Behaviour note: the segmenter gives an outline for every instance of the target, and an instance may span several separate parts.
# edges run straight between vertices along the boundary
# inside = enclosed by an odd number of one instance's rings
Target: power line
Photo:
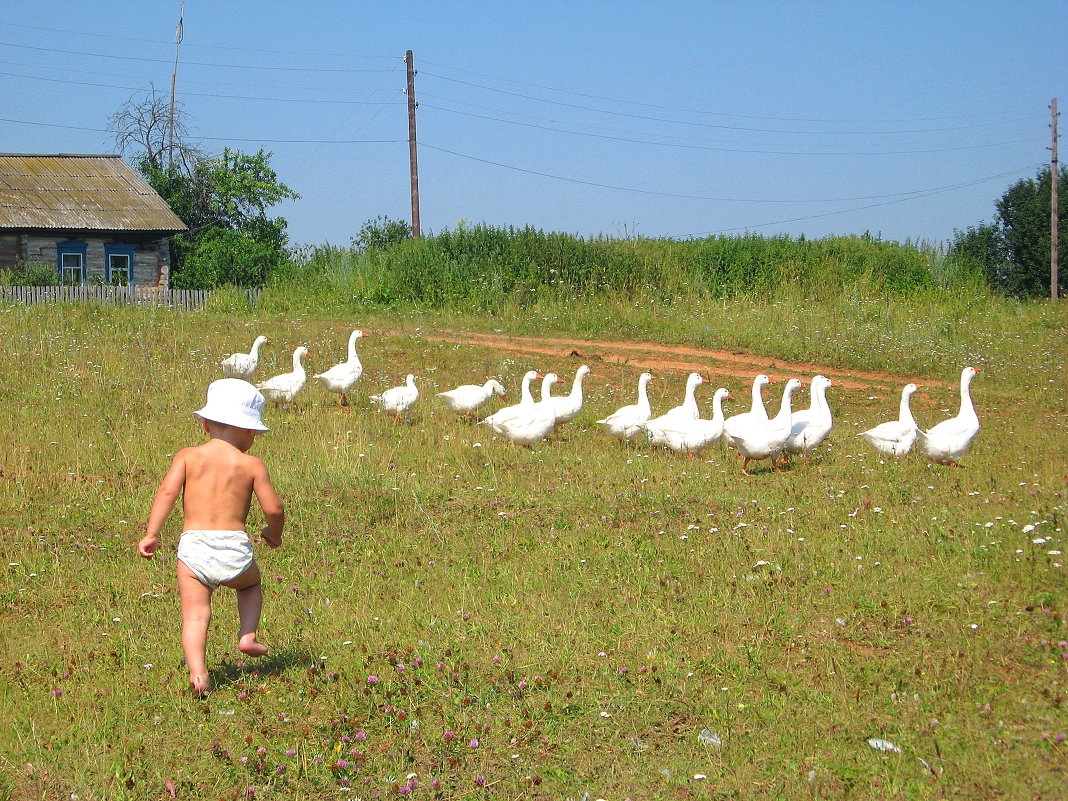
[[[193,138],[210,141],[288,144],[384,144],[407,143],[408,139],[278,139],[250,137],[197,136]],[[7,118],[0,118],[0,122],[89,132],[110,133],[108,129],[30,121]]]
[[[899,203],[909,200],[920,199],[928,197],[958,188],[969,186],[1030,171],[1044,165],[1039,164],[963,184],[958,187],[951,187],[909,197],[842,210],[756,224],[730,227],[717,230],[671,237],[673,239],[683,239],[707,236],[714,234],[783,224],[827,217]]]
[[[464,69],[431,61],[424,61],[423,63],[444,67],[455,71],[520,85],[592,99],[664,110],[706,115],[772,121],[852,124],[898,123],[932,121],[942,119],[959,119],[963,117],[985,117],[1003,114],[1015,114],[1027,112],[1030,108],[1023,108],[967,114],[956,114],[925,117],[894,119],[833,119],[788,117],[753,115],[669,106],[611,97],[558,88]]]
[[[889,131],[815,131],[759,128],[692,121],[675,120],[667,118],[600,109],[513,92],[431,73],[424,70],[419,75],[433,77],[489,91],[543,103],[581,110],[594,113],[697,127],[765,133],[781,133],[807,135],[848,135],[853,136],[910,134],[915,133],[948,132],[1004,125],[1028,120],[1028,117],[973,125],[930,129],[920,129]]]
[[[913,190],[907,192],[846,198],[820,199],[763,199],[710,196],[665,192],[583,180],[514,166],[454,151],[422,141],[421,146],[462,158],[515,171],[582,185],[650,195],[697,200],[744,203],[792,203],[796,204],[813,203],[847,202],[890,197],[900,198],[904,200],[971,186],[1022,172],[1023,170],[1015,170],[962,183],[941,187]]]
[[[284,98],[192,92],[183,92],[183,96],[190,96],[214,98],[250,100],[276,102],[320,104],[351,105],[398,105],[400,104],[383,101],[331,100],[303,98]],[[5,76],[40,81],[72,85],[119,89],[130,91],[144,91],[144,86],[126,86],[89,82],[75,81],[14,73],[0,71],[0,76]]]
[[[280,67],[236,64],[225,64],[189,61],[184,63],[189,65],[235,69],[278,71],[305,72],[346,73],[383,72],[389,71],[384,68],[321,68],[299,67]],[[107,54],[23,45],[7,42],[0,42],[0,46],[4,46],[44,52],[105,58],[118,60],[169,64],[171,60]]]
[[[947,152],[976,149],[1040,141],[1035,138],[1029,138],[993,143],[936,148],[923,148],[903,150],[820,152],[741,148],[735,148],[707,145],[698,145],[655,141],[555,128],[465,112],[421,102],[420,107],[429,108],[454,114],[536,129],[607,140],[675,148],[722,152],[809,156],[855,156],[896,155]]]
[[[115,73],[92,70],[86,70],[69,67],[46,64],[36,64],[4,60],[0,60],[0,64],[35,69],[46,69],[77,74],[130,79],[134,80],[151,81],[157,79],[150,77],[131,75],[127,73]],[[364,88],[348,87],[301,86],[278,84],[271,82],[271,87],[275,89],[288,89],[298,91],[363,92]],[[183,82],[222,87],[251,88],[260,88],[259,85],[234,83],[189,78],[185,78]],[[382,70],[387,76],[395,74],[402,64],[402,62],[390,70]]]
[[[395,56],[378,56],[302,50],[297,51],[247,48],[217,45],[207,45],[184,42],[185,46],[205,49],[244,52],[306,56],[313,55],[349,58],[362,58],[374,60],[382,60],[401,59]],[[22,24],[0,21],[0,25],[42,31],[87,36],[122,41],[129,41],[160,45],[172,45],[173,41],[166,41],[97,33],[80,30],[74,30]]]

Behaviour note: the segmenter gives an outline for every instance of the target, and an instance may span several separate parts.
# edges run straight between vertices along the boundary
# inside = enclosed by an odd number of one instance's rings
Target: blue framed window
[[[62,242],[57,244],[57,267],[60,283],[64,285],[84,285],[86,278],[87,244],[80,242]]]
[[[111,285],[132,286],[134,282],[133,261],[134,245],[113,243],[105,245],[105,283]]]

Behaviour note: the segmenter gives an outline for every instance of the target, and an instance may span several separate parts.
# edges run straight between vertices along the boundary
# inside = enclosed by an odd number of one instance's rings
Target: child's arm
[[[281,545],[284,522],[284,512],[281,502],[274,489],[265,465],[262,461],[257,459],[253,480],[253,490],[260,505],[267,523],[260,532],[269,546],[275,548]]]
[[[167,473],[163,479],[157,491],[149,514],[146,533],[137,546],[138,554],[147,559],[151,559],[160,543],[160,530],[171,512],[184,486],[186,472],[185,468],[184,451],[180,451],[175,456]]]

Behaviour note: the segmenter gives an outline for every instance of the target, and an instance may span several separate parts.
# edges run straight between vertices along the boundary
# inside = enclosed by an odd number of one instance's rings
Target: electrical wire
[[[665,192],[590,181],[523,168],[462,153],[421,141],[420,146],[470,160],[515,171],[582,185],[643,194],[684,199],[740,203],[790,203],[794,204],[848,202],[891,197],[895,198],[908,199],[913,196],[920,197],[975,185],[1023,171],[1016,170],[957,184],[940,187],[914,190],[898,193],[842,198],[804,199],[769,199],[724,197]]]
[[[259,49],[217,45],[206,45],[183,41],[183,46],[203,49],[274,54],[294,55],[305,57],[310,55],[381,60],[393,59],[402,57],[362,55],[345,53],[326,52]],[[90,32],[82,30],[74,30],[31,25],[0,21],[0,25],[41,31],[94,37],[120,41],[128,41],[168,46],[173,46],[173,41],[156,40]]]
[[[321,68],[299,67],[280,67],[236,64],[223,64],[206,62],[182,61],[182,65],[193,66],[218,67],[232,69],[240,69],[274,71],[341,73],[385,72],[387,68]],[[7,42],[0,42],[0,46],[4,46],[43,52],[85,56],[130,61],[172,64],[173,60],[97,53],[25,45]]]
[[[1024,168],[981,179],[954,187],[949,187],[909,197],[861,206],[853,208],[749,225],[725,228],[712,231],[669,237],[673,239],[690,239],[717,234],[803,221],[839,215],[894,204],[911,200],[925,198],[958,188],[974,185],[1026,172],[1045,166],[1040,163]]]
[[[891,119],[840,119],[789,117],[753,115],[661,105],[582,92],[543,85],[465,69],[431,61],[421,62],[464,73],[520,85],[592,99],[656,109],[666,111],[672,111],[713,116],[772,121],[847,124],[868,124],[920,122],[944,119],[959,119],[963,117],[984,117],[1005,114],[1015,114],[1028,112],[1030,108],[1022,108],[966,114],[949,114],[937,116]]]
[[[581,110],[594,113],[697,127],[765,133],[783,133],[807,135],[829,135],[833,136],[846,135],[889,135],[969,130],[1026,121],[1029,117],[965,126],[925,129],[868,131],[813,131],[786,129],[773,129],[736,126],[713,123],[676,120],[646,115],[599,109],[561,101],[549,100],[530,95],[499,89],[423,71],[419,71],[419,75],[425,75],[489,91],[543,103]]]
[[[303,98],[282,98],[194,92],[182,92],[183,96],[189,96],[228,99],[233,99],[293,103],[351,105],[376,105],[389,104],[381,101],[331,100]],[[120,89],[130,91],[143,91],[144,87],[114,85],[91,82],[74,81],[15,73],[4,72],[0,71],[0,76],[6,76],[46,82],[92,87]],[[398,102],[392,105],[403,105]]]
[[[151,77],[131,75],[127,73],[115,73],[91,70],[87,70],[43,64],[36,64],[4,60],[0,60],[0,65],[14,66],[33,69],[42,69],[86,75],[120,78],[149,82],[157,79]],[[272,83],[270,88],[277,89],[287,89],[297,91],[348,92],[364,92],[364,87],[335,87],[313,86],[298,86]],[[182,84],[188,83],[219,87],[230,87],[250,89],[260,89],[261,85],[222,82],[183,77]],[[382,71],[387,72],[387,76],[396,74],[403,62],[392,69]]]
[[[267,138],[249,137],[197,136],[196,139],[211,141],[260,143],[269,144],[385,144],[408,143],[408,138],[396,139],[275,139]],[[39,122],[0,117],[0,122],[89,132],[110,133],[109,129]]]
[[[902,150],[818,152],[812,151],[780,150],[745,148],[735,148],[707,145],[698,145],[653,141],[555,128],[471,113],[420,102],[420,106],[450,113],[486,120],[490,120],[518,126],[607,140],[695,150],[723,152],[781,155],[812,156],[854,156],[896,155],[960,151],[1042,141],[1035,138],[1028,138],[992,143],[933,148],[922,148]]]

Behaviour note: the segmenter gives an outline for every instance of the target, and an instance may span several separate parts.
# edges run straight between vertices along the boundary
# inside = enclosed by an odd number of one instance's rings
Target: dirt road
[[[458,344],[472,344],[504,351],[533,355],[580,358],[591,363],[625,364],[655,373],[672,372],[698,372],[705,376],[751,380],[757,373],[765,373],[775,381],[796,377],[807,378],[820,373],[847,388],[857,389],[886,384],[898,386],[914,378],[878,371],[844,370],[807,362],[794,362],[729,351],[679,346],[669,346],[656,343],[525,337],[453,331],[421,332],[423,339]],[[924,385],[945,386],[944,382],[925,379]]]

